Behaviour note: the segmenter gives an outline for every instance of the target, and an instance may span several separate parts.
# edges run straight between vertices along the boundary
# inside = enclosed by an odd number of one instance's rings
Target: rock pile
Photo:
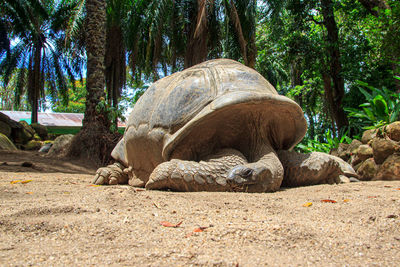
[[[45,126],[35,123],[29,125],[26,121],[17,122],[11,119],[6,115],[0,112],[0,149],[5,150],[14,150],[18,149],[29,150],[38,150],[41,148],[48,136],[47,128]]]
[[[359,180],[400,180],[400,121],[395,122],[377,129],[373,129],[365,131],[362,136],[361,141],[357,140],[353,140],[351,144],[340,144],[338,148],[332,151],[331,154],[335,155],[350,163],[359,175]]]

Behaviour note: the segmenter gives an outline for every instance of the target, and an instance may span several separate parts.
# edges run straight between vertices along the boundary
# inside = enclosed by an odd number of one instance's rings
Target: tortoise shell
[[[253,69],[247,67],[236,61],[227,59],[217,59],[202,63],[159,80],[151,85],[136,103],[129,117],[123,140],[116,149],[112,155],[132,167],[136,176],[146,182],[150,173],[159,164],[174,158],[198,161],[218,150],[224,148],[234,148],[241,151],[251,162],[259,143],[268,142],[276,149],[289,149],[296,145],[303,137],[307,129],[306,122],[301,108],[292,100],[284,96],[279,95],[273,86],[261,75]]]

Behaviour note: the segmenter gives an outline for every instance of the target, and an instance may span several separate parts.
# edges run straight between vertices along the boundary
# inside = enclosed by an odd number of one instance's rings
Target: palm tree
[[[109,111],[106,104],[104,63],[106,38],[106,0],[86,0],[86,16],[85,27],[87,63],[87,67],[86,88],[87,92],[86,99],[86,108],[83,121],[83,126],[80,132],[74,137],[69,148],[68,155],[74,157],[79,157],[89,159],[99,165],[103,165],[109,162],[112,149],[114,148],[120,136],[117,134],[111,134],[110,129],[111,123],[109,117]]]
[[[45,88],[47,88],[53,96],[60,94],[64,101],[68,101],[66,76],[73,80],[76,73],[76,69],[72,68],[68,57],[64,52],[64,30],[73,11],[76,6],[75,1],[27,0],[5,0],[2,5],[2,12],[5,16],[5,20],[10,30],[9,35],[16,44],[11,46],[9,53],[1,58],[0,69],[1,75],[3,76],[5,85],[9,82],[12,74],[16,71],[16,86],[15,91],[17,106],[24,92],[25,88],[27,88],[28,97],[32,112],[31,119],[32,123],[38,121],[37,114],[41,99],[43,102],[45,95]]]
[[[227,57],[235,59],[242,59],[246,65],[254,67],[257,52],[255,42],[256,0],[250,0],[162,0],[158,1],[142,0],[133,1],[128,16],[128,31],[126,35],[127,47],[131,69],[139,76],[143,73],[148,77],[158,79],[162,70],[166,75],[177,70],[190,67],[205,60],[220,57]]]
[[[106,29],[105,31],[106,13],[106,4],[105,0],[86,0],[86,39],[87,65],[87,75],[86,86],[87,92],[86,107],[83,125],[83,130],[87,130],[90,128],[93,130],[97,129],[101,132],[108,131],[110,124],[102,109],[100,108],[99,103],[105,99],[105,95],[104,90],[105,86],[104,63]],[[101,130],[105,128],[107,130]]]

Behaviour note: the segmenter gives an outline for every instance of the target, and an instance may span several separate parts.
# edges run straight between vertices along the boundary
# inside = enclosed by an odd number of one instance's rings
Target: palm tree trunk
[[[31,70],[32,72],[32,79],[30,82],[30,90],[31,110],[31,123],[38,123],[38,105],[41,83],[41,52],[42,48],[39,38],[34,46],[33,65]]]
[[[87,92],[85,116],[83,122],[83,130],[95,130],[102,132],[107,132],[110,125],[110,123],[104,111],[95,110],[100,101],[105,99],[105,95],[104,91],[105,85],[104,63],[106,36],[105,24],[106,20],[106,11],[105,13],[106,4],[105,0],[86,0],[87,17],[86,20],[87,30],[86,34],[87,64],[87,75],[86,86]]]
[[[87,91],[86,106],[82,129],[73,139],[68,152],[68,156],[82,158],[90,160],[100,166],[109,163],[111,159],[111,152],[120,137],[116,134],[114,135],[110,133],[110,121],[107,115],[107,111],[101,102],[105,102],[105,94],[104,90],[105,86],[104,58],[105,54],[106,34],[105,26],[106,18],[106,4],[105,0],[86,0],[86,8],[87,12],[86,23],[87,74],[86,87]]]

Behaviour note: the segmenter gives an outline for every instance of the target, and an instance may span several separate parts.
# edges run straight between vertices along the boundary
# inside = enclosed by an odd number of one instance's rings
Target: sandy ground
[[[45,158],[36,153],[0,151],[0,226],[0,266],[7,266],[160,266],[362,266],[400,266],[400,181],[365,182],[336,185],[323,185],[285,189],[275,193],[257,194],[235,193],[184,193],[156,191],[136,191],[128,186],[89,186],[95,169],[78,162]],[[180,226],[175,228],[161,225],[162,220]],[[25,160],[34,164],[30,167],[20,167]],[[335,204],[320,200],[336,200]]]

